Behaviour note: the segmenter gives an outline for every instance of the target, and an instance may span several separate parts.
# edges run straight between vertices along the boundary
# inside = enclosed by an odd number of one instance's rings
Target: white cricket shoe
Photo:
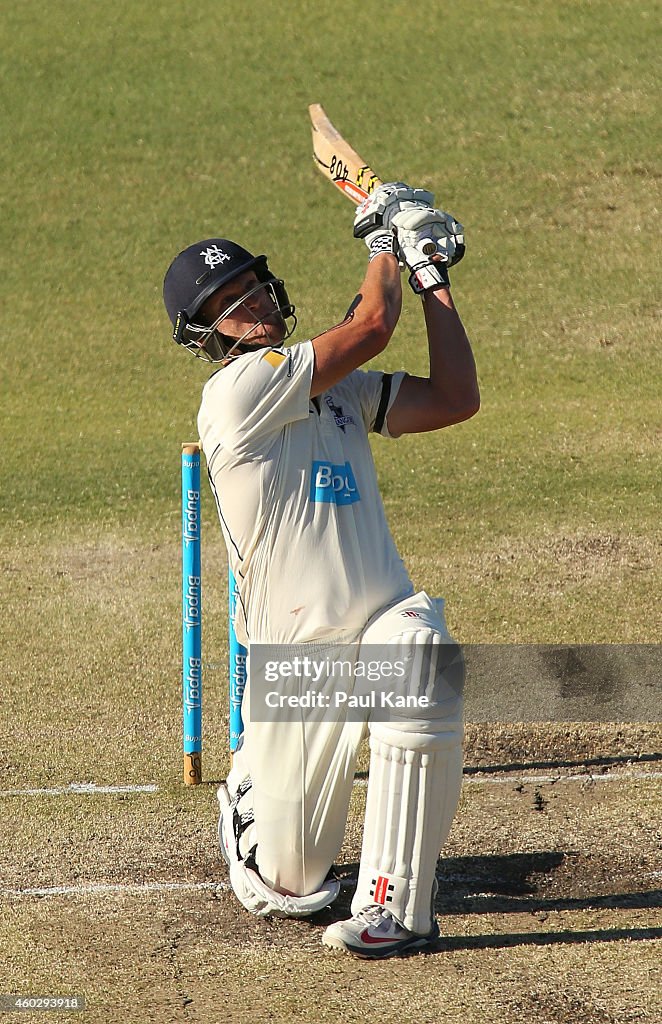
[[[407,930],[386,910],[381,905],[370,905],[347,920],[335,923],[327,927],[322,937],[322,943],[329,947],[346,951],[359,957],[373,959],[390,957],[412,952],[435,942],[439,935],[438,925],[435,919],[429,933],[422,935]]]

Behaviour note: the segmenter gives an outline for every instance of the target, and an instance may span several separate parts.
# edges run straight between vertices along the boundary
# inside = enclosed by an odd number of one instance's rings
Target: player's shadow
[[[576,896],[569,895],[549,896],[539,895],[539,882],[553,874],[572,854],[561,851],[540,851],[528,853],[444,858],[438,862],[437,876],[439,888],[435,905],[437,912],[443,915],[498,913],[538,913],[598,909],[642,909],[662,907],[662,890],[658,889],[644,891]]]
[[[464,766],[464,776],[479,776],[483,774],[496,774],[500,772],[509,772],[547,769],[552,770],[560,768],[584,768],[617,766],[624,764],[628,765],[650,763],[657,763],[662,761],[662,753],[653,752],[634,755],[597,756],[592,758],[536,760],[521,762],[508,762],[491,765],[471,766]]]
[[[482,949],[498,949],[516,946],[540,946],[613,942],[662,939],[662,927],[635,928],[616,928],[581,930],[567,930],[492,934],[459,936],[442,936],[437,942],[433,952],[439,953],[451,951]]]
[[[537,894],[537,880],[554,872],[568,855],[561,852],[541,851],[523,854],[446,858],[439,861],[437,873],[439,888],[434,909],[441,917],[442,936],[435,951],[505,947],[519,945],[549,945],[662,938],[662,928],[643,927],[595,929],[579,931],[569,929],[465,935],[443,935],[443,917],[501,913],[544,914],[555,911],[656,909],[662,907],[662,889],[645,891],[596,895],[544,897]],[[336,868],[342,883],[341,894],[335,903],[324,912],[324,924],[348,917],[358,871],[358,863],[346,863]]]

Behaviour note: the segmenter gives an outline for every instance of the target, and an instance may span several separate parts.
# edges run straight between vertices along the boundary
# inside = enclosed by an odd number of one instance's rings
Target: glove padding
[[[423,189],[413,188],[401,182],[383,184],[377,187],[357,208],[354,220],[354,237],[365,238],[378,228],[389,229],[394,214],[406,208],[431,208],[434,201],[433,194]]]
[[[399,245],[405,258],[404,262],[411,268],[411,264],[406,258],[408,250],[415,250],[420,258],[421,246],[430,240],[436,244],[437,252],[430,254],[441,256],[443,263],[450,267],[459,262],[464,257],[465,247],[463,226],[455,220],[452,215],[437,209],[412,207],[396,212],[391,219],[391,225],[396,228]]]
[[[464,228],[451,215],[440,210],[408,207],[394,214],[391,221],[396,231],[400,250],[399,256],[401,263],[412,271],[409,281],[411,287],[418,294],[426,291],[449,286],[448,270],[462,259],[465,253]]]

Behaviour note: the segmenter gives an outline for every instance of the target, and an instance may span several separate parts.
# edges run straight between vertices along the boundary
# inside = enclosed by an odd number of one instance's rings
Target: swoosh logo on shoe
[[[392,943],[398,941],[391,938],[383,938],[371,936],[368,930],[366,928],[359,937],[361,941],[367,944],[375,944]]]

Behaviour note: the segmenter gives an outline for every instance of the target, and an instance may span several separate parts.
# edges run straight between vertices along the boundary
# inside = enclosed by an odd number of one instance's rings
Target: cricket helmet
[[[225,335],[218,329],[223,319],[255,291],[266,288],[270,293],[276,308],[285,322],[291,317],[295,322],[287,328],[286,337],[290,335],[296,323],[295,308],[289,299],[283,280],[275,277],[269,270],[266,255],[256,256],[232,241],[220,238],[212,238],[195,243],[178,254],[166,272],[163,287],[164,304],[173,325],[173,340],[208,361],[217,362],[225,358],[231,350],[252,351],[252,346]],[[229,308],[214,325],[204,324],[199,312],[206,300],[217,290],[250,269],[254,271],[259,283]]]

